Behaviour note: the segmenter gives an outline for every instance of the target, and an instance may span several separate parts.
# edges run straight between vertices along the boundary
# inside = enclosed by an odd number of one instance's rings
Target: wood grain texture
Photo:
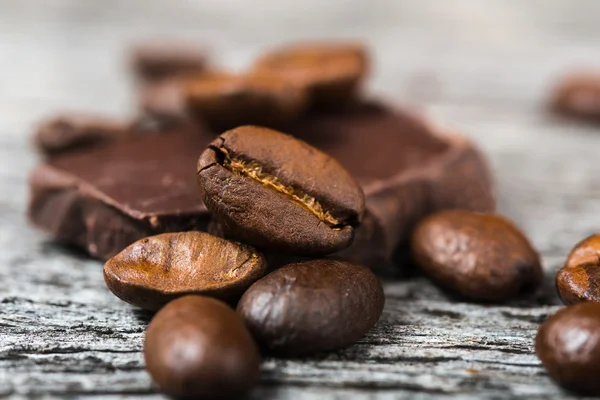
[[[0,248],[0,397],[20,398],[45,395],[58,398],[160,398],[144,370],[141,352],[143,332],[150,316],[115,299],[104,286],[100,264],[50,242],[26,223],[27,175],[38,159],[27,141],[33,123],[49,113],[66,109],[88,110],[125,115],[134,109],[123,56],[127,43],[149,36],[171,36],[211,44],[221,63],[234,67],[244,66],[261,47],[292,39],[328,37],[364,37],[372,44],[377,62],[370,90],[428,114],[440,124],[470,135],[488,153],[497,177],[500,210],[524,228],[542,254],[547,277],[546,287],[535,299],[502,306],[468,304],[446,296],[423,278],[385,283],[387,302],[382,320],[363,340],[345,351],[299,360],[264,360],[262,385],[251,396],[256,399],[304,399],[571,398],[549,380],[532,350],[538,324],[559,307],[552,280],[574,243],[600,228],[600,166],[597,155],[600,144],[600,128],[556,119],[544,113],[544,99],[554,79],[563,71],[576,66],[599,68],[600,1],[533,0],[525,2],[506,0],[409,1],[313,0],[294,2],[223,0],[162,1],[158,0],[4,0],[0,11]]]

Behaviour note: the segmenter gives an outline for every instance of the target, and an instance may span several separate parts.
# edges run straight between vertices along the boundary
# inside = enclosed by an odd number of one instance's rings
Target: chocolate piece
[[[150,310],[156,310],[175,298],[188,294],[199,294],[224,300],[236,302],[247,288],[266,273],[267,266],[264,257],[250,246],[225,240],[202,232],[180,232],[163,234],[139,240],[106,262],[104,269],[104,277],[106,285],[119,298],[134,305]]]
[[[396,247],[407,241],[415,222],[436,211],[446,209],[464,209],[478,211],[492,211],[495,206],[490,173],[483,157],[475,147],[463,137],[434,129],[422,120],[399,110],[392,110],[378,104],[364,104],[336,112],[314,113],[293,128],[290,132],[337,159],[358,180],[366,195],[366,212],[360,226],[356,229],[354,243],[338,255],[377,268],[389,263]]]
[[[462,210],[447,210],[433,214],[419,223],[412,238],[412,251],[415,259],[421,267],[436,283],[472,300],[487,301],[507,301],[519,295],[530,295],[540,286],[543,276],[539,255],[524,234],[512,222],[501,216],[490,213],[481,213]]]
[[[36,147],[43,153],[53,156],[63,153],[88,147],[93,147],[101,145],[130,136],[129,123],[118,119],[99,115],[80,113],[71,113],[51,117],[43,121],[37,128],[34,139]]]
[[[323,351],[332,351],[350,346],[364,336],[364,334],[376,324],[382,312],[384,304],[384,294],[380,283],[374,274],[367,268],[347,262],[325,259],[317,259],[287,265],[269,274],[252,285],[243,296],[238,305],[237,310],[261,347],[271,353],[288,356],[301,356]]]
[[[208,214],[203,204],[196,184],[195,165],[198,156],[214,136],[202,130],[196,130],[187,125],[175,131],[141,139],[124,141],[116,145],[56,158],[36,168],[30,177],[31,191],[29,217],[33,223],[50,232],[55,239],[83,247],[93,256],[103,259],[110,258],[135,241],[145,237],[165,232],[196,230],[205,230],[208,220]]]
[[[557,113],[591,122],[600,123],[600,73],[581,72],[571,74],[563,78],[555,89],[551,99],[551,108]]]
[[[566,304],[573,304],[584,301],[591,301],[600,302],[600,234],[595,234],[580,242],[576,245],[569,255],[562,269],[557,273],[556,280],[556,286],[561,300]]]
[[[271,127],[280,127],[288,124],[292,121],[296,120],[305,107],[306,101],[306,95],[304,91],[285,80],[273,74],[253,74],[239,75],[227,73],[210,73],[187,81],[185,88],[186,102],[191,113],[199,117],[215,131],[220,132],[240,126],[250,124]]]
[[[237,314],[225,304],[217,300],[200,296],[185,296],[170,303],[158,312],[149,325],[144,339],[144,357],[147,369],[153,380],[163,392],[173,397],[198,400],[229,399],[240,399],[258,383],[260,375],[260,356],[256,345],[244,324]]]
[[[267,53],[258,59],[253,69],[255,72],[279,75],[284,79],[305,90],[309,95],[310,100],[313,106],[335,107],[354,99],[362,82],[368,71],[369,62],[366,48],[356,43],[333,43],[301,43],[285,46]]]
[[[197,46],[187,43],[179,42],[157,41],[153,41],[138,45],[132,52],[131,59],[131,63],[133,71],[137,78],[143,81],[155,81],[159,80],[193,75],[205,71],[207,64],[207,52]]]
[[[378,105],[368,104],[338,112],[313,113],[303,118],[289,132],[337,159],[358,181],[366,194],[366,212],[360,226],[356,230],[353,244],[339,254],[375,268],[389,261],[397,246],[407,240],[414,223],[436,210],[456,208],[490,212],[495,207],[489,172],[482,156],[467,140],[459,136],[442,134],[415,117]],[[29,214],[33,222],[52,233],[58,239],[81,246],[97,257],[109,258],[140,238],[162,232],[205,228],[209,217],[195,182],[195,167],[198,156],[215,136],[205,131],[178,132],[138,140],[63,158],[41,166],[33,173]],[[178,188],[178,194],[166,192],[163,185]]]

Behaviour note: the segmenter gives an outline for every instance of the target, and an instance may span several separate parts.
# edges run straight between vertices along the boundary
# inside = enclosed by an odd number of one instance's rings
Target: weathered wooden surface
[[[523,226],[543,255],[548,280],[546,288],[536,299],[504,306],[481,306],[451,300],[422,278],[386,284],[387,303],[382,320],[361,342],[343,352],[302,360],[264,360],[263,383],[252,398],[320,399],[546,398],[568,398],[547,377],[533,352],[533,339],[538,325],[558,307],[551,278],[575,242],[600,228],[600,170],[597,153],[600,143],[600,129],[556,120],[543,112],[544,97],[555,76],[572,66],[600,67],[598,47],[600,4],[597,0],[539,0],[533,1],[489,0],[383,0],[366,2],[359,0],[304,0],[300,2],[197,0],[180,1],[138,0],[0,0],[0,272],[0,397],[52,396],[57,397],[158,398],[143,368],[140,343],[149,316],[120,302],[109,293],[103,283],[100,264],[56,246],[27,225],[24,215],[27,197],[26,176],[37,160],[26,139],[34,120],[59,109],[86,109],[125,114],[133,108],[122,56],[127,43],[156,33],[210,43],[226,65],[241,66],[261,47],[293,38],[344,36],[365,37],[373,44],[377,63],[372,90],[424,111],[445,125],[472,136],[489,154],[498,180],[500,210]]]

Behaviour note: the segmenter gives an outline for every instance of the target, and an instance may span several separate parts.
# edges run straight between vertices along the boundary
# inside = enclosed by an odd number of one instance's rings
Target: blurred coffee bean
[[[250,334],[239,316],[225,304],[217,300],[205,297],[191,295],[174,300],[158,312],[149,325],[144,339],[144,356],[148,372],[162,391],[171,396],[198,399],[222,399],[237,398],[252,389],[258,382],[260,373],[259,368],[260,358],[258,350]]]
[[[493,301],[505,301],[521,295],[533,293],[541,284],[543,275],[539,256],[526,237],[513,223],[499,215],[458,210],[451,210],[436,213],[422,221],[417,227],[412,237],[412,252],[417,263],[437,284],[472,300]]]

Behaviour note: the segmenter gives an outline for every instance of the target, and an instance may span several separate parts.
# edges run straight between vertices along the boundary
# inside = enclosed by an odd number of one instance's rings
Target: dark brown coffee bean
[[[188,43],[178,42],[155,41],[141,44],[132,50],[131,62],[133,71],[137,78],[143,81],[154,81],[193,75],[203,72],[207,67],[207,52],[197,46]]]
[[[306,101],[306,96],[303,90],[272,74],[258,74],[238,75],[226,73],[213,73],[199,76],[186,84],[187,105],[191,113],[198,116],[217,132],[221,132],[242,125],[253,124],[271,127],[280,127],[296,119],[304,109]]]
[[[600,381],[597,374],[600,369],[600,304],[595,302],[586,302],[562,309],[552,316],[540,327],[535,340],[535,347],[536,353],[552,379],[565,388],[581,393],[593,395],[600,395]]]
[[[427,218],[418,225],[412,237],[412,249],[415,260],[432,279],[440,285],[473,300],[494,301],[505,301],[521,294],[528,294],[535,291],[541,283],[543,275],[539,256],[523,233],[512,223],[499,215],[458,210],[438,212]]]
[[[358,225],[364,211],[364,194],[355,180],[337,161],[302,141],[270,129],[250,126],[245,126],[223,133],[203,152],[198,161],[198,182],[206,207],[216,214],[227,230],[234,237],[259,247],[301,255],[316,255],[334,252],[350,245],[353,238],[354,227]]]
[[[570,75],[564,78],[556,88],[551,100],[551,106],[554,111],[565,115],[590,121],[600,123],[600,74],[596,73],[588,73],[583,72]]]
[[[225,300],[236,300],[254,282],[266,273],[266,263],[263,256],[248,246],[226,240],[201,232],[184,232],[182,233],[167,233],[142,239],[131,245],[108,261],[104,267],[104,278],[109,289],[119,298],[134,305],[151,310],[156,310],[171,300],[186,294],[201,294]]]
[[[55,155],[69,151],[82,148],[95,146],[116,140],[125,138],[129,136],[129,125],[127,122],[112,118],[98,115],[79,113],[71,113],[52,117],[44,121],[39,125],[35,134],[35,143],[37,148],[42,152],[49,155]]]
[[[363,337],[366,332],[376,324],[382,312],[384,304],[384,294],[380,283],[370,270],[364,267],[346,262],[326,259],[320,259],[289,264],[271,273],[251,286],[239,302],[237,310],[261,346],[269,352],[279,355],[290,356],[300,356],[317,352],[337,350],[351,345]]]
[[[341,43],[307,43],[288,46],[269,52],[259,59],[255,65],[254,70],[263,73],[277,74],[299,87],[306,89],[310,96],[311,102],[319,106],[331,106],[337,103],[346,103],[356,96],[360,84],[368,72],[368,57],[366,49],[359,44]]]
[[[160,389],[171,396],[199,399],[236,398],[252,389],[258,383],[260,358],[258,350],[250,334],[237,314],[225,304],[217,300],[200,296],[185,296],[170,303],[157,313],[151,322],[145,335],[144,348],[144,356],[147,370]]]
[[[566,304],[572,304],[584,301],[593,301],[600,302],[600,234],[595,234],[578,243],[569,255],[564,266],[558,273],[556,279],[556,284],[561,300]]]

